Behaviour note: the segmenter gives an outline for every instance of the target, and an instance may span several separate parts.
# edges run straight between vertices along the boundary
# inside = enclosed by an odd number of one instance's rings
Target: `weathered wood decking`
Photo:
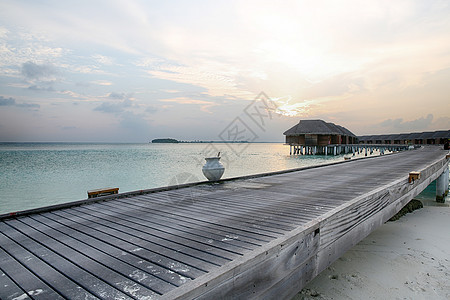
[[[0,299],[56,299],[60,298],[81,299],[126,299],[130,298],[145,299],[161,298],[174,299],[210,299],[231,298],[286,299],[298,292],[303,285],[399,210],[441,173],[448,164],[447,152],[437,147],[427,147],[422,149],[373,158],[349,161],[332,165],[247,179],[224,181],[220,184],[205,184],[150,193],[140,192],[103,197],[104,201],[11,217],[4,216],[0,223]],[[412,185],[407,182],[409,171],[421,171],[421,177]]]

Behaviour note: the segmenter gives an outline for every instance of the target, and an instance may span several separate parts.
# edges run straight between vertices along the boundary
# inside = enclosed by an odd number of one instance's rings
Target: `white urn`
[[[208,157],[210,158],[205,158],[206,162],[204,166],[202,167],[202,171],[205,177],[210,181],[216,181],[220,179],[223,174],[225,169],[223,165],[219,162],[220,158],[221,157]]]

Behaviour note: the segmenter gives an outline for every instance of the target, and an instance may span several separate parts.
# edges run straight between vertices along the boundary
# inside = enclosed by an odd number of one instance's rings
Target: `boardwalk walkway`
[[[131,195],[106,196],[104,201],[11,217],[4,217],[0,222],[0,299],[93,299],[97,298],[110,299],[188,299],[251,298],[282,299],[291,297],[305,284],[351,247],[388,219],[439,175],[448,164],[447,152],[437,147],[426,147],[421,149],[373,158],[354,160],[332,165],[247,179],[225,181],[220,184],[204,184],[178,189]],[[409,171],[421,171],[421,178],[412,184],[407,183]]]

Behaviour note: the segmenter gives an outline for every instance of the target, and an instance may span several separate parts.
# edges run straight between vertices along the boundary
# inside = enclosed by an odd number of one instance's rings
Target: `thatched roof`
[[[433,134],[433,138],[450,138],[450,130],[446,130],[448,131],[436,131],[434,135]]]
[[[354,134],[347,129],[341,126],[337,125],[333,123],[329,123],[322,120],[300,120],[300,122],[288,130],[284,132],[284,135],[289,136],[297,136],[307,134],[333,135],[340,135],[356,137]]]

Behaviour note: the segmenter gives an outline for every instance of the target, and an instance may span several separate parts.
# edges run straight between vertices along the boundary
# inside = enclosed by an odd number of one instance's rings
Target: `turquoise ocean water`
[[[221,151],[221,161],[226,168],[224,178],[309,166],[343,160],[343,156],[289,156],[289,147],[280,143],[218,144],[195,143],[177,144],[96,144],[71,143],[0,143],[0,214],[73,201],[87,198],[87,190],[108,187],[119,187],[119,192],[125,192],[204,180],[201,168],[204,163],[204,157],[215,156]]]

